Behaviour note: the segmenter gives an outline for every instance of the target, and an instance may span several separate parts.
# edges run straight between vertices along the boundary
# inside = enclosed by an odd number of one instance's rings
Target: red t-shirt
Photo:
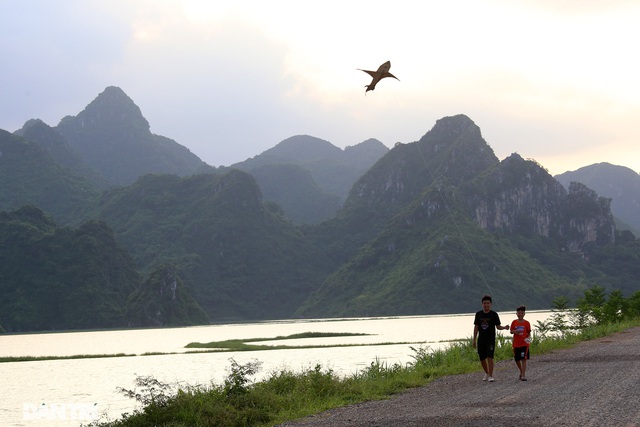
[[[522,331],[522,334],[516,333],[513,336],[513,346],[514,348],[527,346],[531,345],[524,340],[530,336],[531,332],[531,328],[530,323],[526,320],[521,320],[517,319],[511,322],[510,331],[517,330]]]

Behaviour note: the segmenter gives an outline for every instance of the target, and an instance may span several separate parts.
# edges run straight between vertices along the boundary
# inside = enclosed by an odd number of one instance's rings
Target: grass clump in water
[[[261,338],[233,339],[221,341],[217,341],[206,343],[193,342],[186,345],[185,348],[202,349],[216,349],[230,351],[248,351],[293,348],[305,348],[307,346],[265,345],[248,344],[246,343],[273,341],[280,341],[293,339],[316,338],[339,337],[364,336],[369,334],[357,333],[342,333],[320,332],[305,332],[286,336],[279,336],[272,338]],[[309,346],[309,348],[324,346]]]
[[[12,356],[0,357],[0,363],[19,362],[41,361],[50,360],[61,360],[78,359],[101,358],[123,357],[127,357],[136,356],[133,354],[118,353],[116,354],[93,354],[65,356]]]

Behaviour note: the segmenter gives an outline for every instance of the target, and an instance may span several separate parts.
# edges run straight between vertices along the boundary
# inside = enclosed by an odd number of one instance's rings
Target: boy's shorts
[[[522,347],[516,347],[512,350],[514,350],[514,358],[516,362],[519,361],[527,359],[527,360],[530,359],[529,348],[529,346],[526,346]]]
[[[480,361],[484,360],[488,358],[494,358],[495,347],[495,343],[491,341],[485,342],[479,340],[477,343],[477,350]]]

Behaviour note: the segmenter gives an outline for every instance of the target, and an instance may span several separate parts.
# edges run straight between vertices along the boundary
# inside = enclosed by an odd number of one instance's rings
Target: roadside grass
[[[168,427],[229,426],[271,426],[317,413],[333,408],[364,401],[384,399],[410,388],[422,386],[439,377],[479,371],[480,367],[475,350],[471,347],[471,339],[453,342],[447,349],[432,350],[427,347],[412,347],[413,360],[405,365],[394,364],[390,365],[379,360],[372,361],[368,367],[342,378],[331,370],[318,365],[301,372],[296,372],[286,369],[270,372],[263,381],[255,382],[250,379],[260,370],[260,362],[256,361],[241,365],[230,359],[231,366],[228,375],[223,384],[212,384],[208,386],[182,386],[160,383],[151,377],[137,378],[135,390],[120,389],[124,394],[136,399],[142,407],[131,414],[125,414],[121,420],[99,420],[89,425],[104,427],[125,427],[160,426]],[[537,355],[573,346],[578,342],[602,337],[640,325],[640,319],[588,327],[579,331],[566,331],[550,336],[535,336],[531,346],[532,353]],[[511,337],[501,337],[497,340],[496,361],[512,359]]]

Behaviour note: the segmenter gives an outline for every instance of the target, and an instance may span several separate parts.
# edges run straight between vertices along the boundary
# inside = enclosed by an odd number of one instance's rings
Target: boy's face
[[[525,311],[523,310],[517,310],[516,314],[517,314],[518,319],[523,319],[525,314]]]
[[[485,301],[482,301],[482,305],[484,313],[485,312],[489,312],[491,308],[492,304],[491,301],[487,300],[483,300]]]

